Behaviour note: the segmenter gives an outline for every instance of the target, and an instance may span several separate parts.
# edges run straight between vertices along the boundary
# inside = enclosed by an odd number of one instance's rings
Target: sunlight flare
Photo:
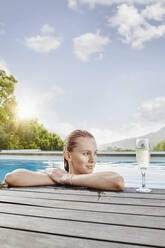
[[[26,102],[19,103],[18,108],[17,118],[21,120],[24,119],[28,119],[37,118],[37,112],[35,107],[32,103],[28,102],[24,101]]]

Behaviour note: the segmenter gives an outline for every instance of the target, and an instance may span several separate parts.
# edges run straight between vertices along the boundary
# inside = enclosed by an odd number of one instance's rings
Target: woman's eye
[[[82,154],[86,156],[88,155],[88,152],[86,152],[84,153]]]
[[[88,152],[84,152],[83,155],[85,156],[87,156],[91,153]],[[95,155],[93,156],[97,156],[97,152],[93,154]]]

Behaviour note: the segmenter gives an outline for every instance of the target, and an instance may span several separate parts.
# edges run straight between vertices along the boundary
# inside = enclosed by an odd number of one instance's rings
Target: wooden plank
[[[145,227],[157,229],[165,229],[165,217],[142,216],[125,214],[109,213],[81,211],[77,210],[65,209],[54,209],[39,207],[34,207],[22,205],[5,204],[0,203],[0,213],[7,213],[20,215],[24,215],[49,218],[54,218],[61,219],[66,220],[64,219],[72,220],[88,222],[101,223],[105,224],[122,225],[140,227]]]
[[[52,194],[48,193],[44,194],[43,193],[23,192],[15,191],[14,194],[15,197],[22,197],[42,199],[59,200],[64,200],[69,201],[67,200],[74,201],[86,202],[91,203],[91,202],[96,203],[104,203],[129,205],[144,206],[152,206],[165,207],[165,200],[155,199],[133,198],[127,198],[129,197],[121,198],[107,197],[105,198],[103,194],[102,197],[96,196],[73,195],[61,194]],[[1,191],[1,196],[13,196],[13,192],[5,190],[6,191]]]
[[[27,192],[40,193],[44,194],[45,193],[55,194],[68,195],[78,195],[83,196],[98,197],[101,193],[101,196],[106,197],[123,198],[127,197],[131,198],[150,199],[161,199],[165,200],[165,194],[154,194],[144,193],[146,194],[134,193],[117,192],[107,191],[90,191],[92,192],[86,191],[80,191],[72,189],[73,190],[60,190],[52,189],[54,190],[49,189],[45,189],[38,187],[34,188],[30,189],[32,188],[25,189],[27,188],[21,188],[21,190],[17,189],[16,190],[12,188],[10,189],[3,189],[3,191],[8,190],[6,191],[17,192]]]
[[[46,248],[51,247],[66,248],[70,247],[75,248],[101,248],[99,247],[106,248],[145,248],[149,246],[128,245],[130,244],[117,243],[105,241],[98,241],[89,239],[63,236],[59,235],[46,234],[42,233],[28,232],[20,230],[8,229],[4,228],[0,228],[0,241],[1,247],[6,248],[14,248],[12,247],[21,248],[30,248],[28,247],[37,248]]]
[[[152,189],[152,192],[148,193],[142,193],[136,192],[136,188],[125,188],[125,190],[123,191],[118,192],[112,191],[105,191],[92,189],[88,189],[84,187],[58,186],[36,186],[34,187],[11,187],[7,189],[4,189],[2,190],[18,191],[40,192],[54,193],[65,194],[71,194],[90,195],[98,195],[98,193],[102,192],[106,196],[124,197],[143,198],[152,198],[165,199],[165,190],[163,189]]]
[[[90,223],[79,222],[75,221],[71,221],[52,219],[48,219],[32,217],[27,217],[23,216],[3,214],[1,212],[0,219],[0,227],[16,228],[17,229],[27,230],[53,234],[73,236],[83,238],[87,238],[94,239],[102,241],[104,240],[114,242],[121,242],[133,244],[137,244],[148,245],[158,247],[164,247],[165,241],[165,231],[161,230],[141,228],[119,226],[109,225]]]
[[[165,216],[165,209],[164,207],[160,207],[140,206],[128,205],[108,204],[102,204],[104,203],[95,204],[86,202],[82,202],[57,200],[34,199],[33,198],[13,197],[5,196],[1,196],[0,198],[0,202],[11,203],[23,204],[27,205],[38,206],[54,208],[74,209],[81,210],[93,211],[104,212],[109,212],[133,214],[145,215],[158,216]]]
[[[151,190],[150,194],[164,194],[165,192],[165,187],[164,189],[162,188],[152,188],[152,192]],[[125,187],[124,192],[127,192],[125,193],[130,192],[135,193],[136,192],[136,188],[135,187],[131,188],[133,187]],[[145,193],[137,193],[140,194],[147,194]],[[139,186],[137,188],[141,185],[139,182]]]
[[[25,233],[42,232],[38,235],[45,235],[45,247],[47,247],[47,236],[59,237],[70,236],[65,238],[70,239],[75,235],[74,239],[85,240],[97,239],[96,244],[89,247],[98,247],[97,244],[102,245],[101,242],[108,247],[116,248],[121,247],[135,247],[137,243],[141,247],[145,246],[154,247],[163,247],[164,238],[165,218],[159,216],[165,216],[163,192],[156,194],[156,192],[151,194],[140,194],[132,192],[114,192],[106,191],[98,202],[98,193],[94,190],[77,189],[66,187],[53,187],[31,187],[13,188],[5,190],[1,190],[0,207],[0,226],[6,225],[5,228],[17,228],[13,232],[26,229],[29,232],[21,231]],[[153,204],[163,203],[161,207],[154,207],[150,206],[136,205],[137,201],[140,204],[148,203]],[[73,241],[70,247],[78,247]],[[88,247],[83,242],[81,247]],[[142,238],[142,243],[140,238],[138,243],[138,236]],[[126,200],[130,202],[126,206]],[[120,237],[116,237],[120,232]],[[156,238],[160,243],[154,240]],[[4,215],[6,215],[6,223],[5,219]],[[43,223],[44,227],[40,227]],[[5,203],[10,202],[10,204]],[[158,236],[160,235],[162,239]]]
[[[89,192],[96,192],[100,190],[84,187],[75,186],[65,185],[50,185],[48,186],[36,186],[18,187],[9,187],[9,189],[16,190],[25,190],[23,189],[36,190],[37,188],[39,189],[48,190],[71,190]],[[136,187],[126,187],[125,186],[124,191],[116,192],[118,191],[105,191],[108,193],[124,193],[122,192],[129,193],[145,194],[147,193],[140,193],[136,192]],[[165,192],[165,188],[152,188],[152,191],[148,194],[164,194]]]

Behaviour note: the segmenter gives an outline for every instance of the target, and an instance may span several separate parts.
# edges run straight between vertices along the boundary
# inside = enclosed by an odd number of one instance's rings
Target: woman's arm
[[[13,186],[34,186],[51,185],[55,185],[56,183],[55,181],[51,179],[48,175],[40,172],[34,172],[29,170],[23,169],[17,169],[12,172],[5,175],[5,181],[8,185]]]
[[[108,172],[98,172],[91,174],[77,175],[73,175],[72,178],[72,185],[84,186],[97,189],[103,190],[107,190],[122,191],[124,188],[124,181],[123,177],[116,173],[107,171]]]
[[[65,171],[59,168],[55,168],[57,169],[54,169],[50,172],[48,172],[48,175],[54,180],[58,183],[63,184],[71,184],[75,186],[83,186],[87,187],[92,188],[103,190],[107,190],[122,191],[124,188],[124,179],[118,174],[114,172],[108,172],[110,171],[103,172],[99,172],[88,174],[74,175],[64,172]]]

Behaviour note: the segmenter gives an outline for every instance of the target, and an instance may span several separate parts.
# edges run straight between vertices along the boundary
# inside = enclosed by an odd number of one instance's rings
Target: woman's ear
[[[71,159],[71,155],[69,151],[64,151],[64,158],[68,161],[72,160]]]

